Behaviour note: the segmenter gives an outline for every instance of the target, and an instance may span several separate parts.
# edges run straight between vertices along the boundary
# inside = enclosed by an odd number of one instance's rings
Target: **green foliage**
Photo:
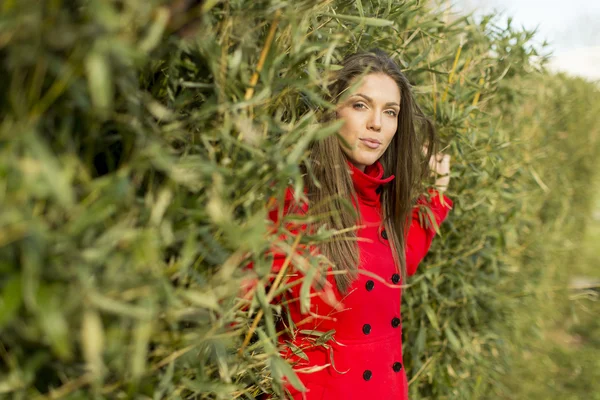
[[[600,138],[598,87],[583,80],[554,75],[546,77],[541,81],[530,105],[523,107],[518,116],[517,124],[528,127],[526,140],[530,143],[540,143],[530,152],[541,166],[536,179],[545,190],[532,197],[539,218],[526,238],[521,253],[521,266],[510,288],[515,292],[514,311],[510,316],[506,337],[510,340],[510,369],[496,389],[497,396],[504,399],[560,397],[569,399],[592,398],[598,391],[598,361],[600,350],[596,339],[598,330],[597,315],[600,306],[594,289],[577,289],[572,284],[582,279],[594,284],[600,277],[597,271],[597,245],[600,235],[598,220],[589,217],[600,209],[598,197]]]
[[[553,251],[553,261],[545,265],[544,274],[548,283],[539,284],[537,288],[538,295],[525,304],[535,317],[526,319],[522,317],[517,320],[517,325],[525,326],[529,323],[529,329],[521,329],[521,335],[513,350],[510,376],[502,380],[507,389],[497,396],[504,399],[560,397],[566,399],[600,399],[600,371],[599,367],[600,353],[600,322],[597,317],[600,312],[600,303],[598,299],[598,284],[600,277],[597,266],[598,253],[597,244],[600,239],[600,221],[597,219],[586,222],[587,228],[583,240],[573,243],[570,251]],[[556,282],[569,282],[569,289],[563,286],[556,290]],[[596,214],[600,209],[600,201],[596,201]],[[586,285],[575,285],[579,280]]]
[[[546,74],[531,43],[532,33],[498,25],[498,18],[489,15],[480,24],[421,1],[232,1],[101,0],[5,1],[0,7],[0,243],[0,393],[15,398],[251,398],[263,392],[281,394],[280,378],[286,376],[294,383],[293,370],[278,356],[275,323],[282,310],[266,287],[271,265],[264,253],[275,244],[293,254],[293,243],[283,243],[266,220],[266,206],[279,199],[289,183],[301,189],[300,164],[306,162],[307,145],[334,133],[338,125],[318,125],[315,111],[329,106],[323,99],[329,70],[348,53],[377,46],[392,55],[408,75],[425,110],[432,115],[454,166],[450,192],[456,207],[404,297],[405,361],[415,399],[485,398],[498,389],[497,380],[509,364],[508,330],[521,326],[515,316],[523,294],[535,289],[536,280],[523,281],[521,266],[533,265],[527,276],[541,275],[549,248],[571,236],[589,208],[586,182],[595,172],[598,149],[598,92],[590,83]],[[238,298],[251,260],[259,283],[251,301]],[[264,315],[249,345],[238,352],[257,312]],[[300,239],[301,244],[313,244],[331,237],[331,231]],[[320,260],[307,257],[293,262],[317,265]]]

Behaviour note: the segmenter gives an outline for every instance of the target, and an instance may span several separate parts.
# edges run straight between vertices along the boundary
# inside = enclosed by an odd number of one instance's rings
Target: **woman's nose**
[[[380,113],[374,110],[373,110],[370,118],[368,122],[368,129],[370,129],[376,131],[380,131],[381,129],[381,117]]]

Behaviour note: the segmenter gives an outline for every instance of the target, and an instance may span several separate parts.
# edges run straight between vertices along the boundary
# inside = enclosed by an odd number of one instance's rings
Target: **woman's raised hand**
[[[442,153],[438,153],[431,156],[429,162],[429,166],[431,171],[437,178],[435,184],[437,190],[443,193],[447,190],[449,184],[450,176],[450,164],[451,156],[447,154]]]

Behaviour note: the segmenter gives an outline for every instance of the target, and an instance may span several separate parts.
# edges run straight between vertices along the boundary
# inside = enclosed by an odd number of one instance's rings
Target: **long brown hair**
[[[402,281],[406,283],[405,240],[409,218],[417,196],[422,190],[422,182],[428,173],[428,161],[431,156],[435,142],[435,130],[433,124],[423,113],[414,100],[410,83],[395,62],[383,51],[376,49],[371,51],[352,54],[343,60],[341,69],[335,72],[333,82],[328,88],[331,103],[336,104],[344,93],[357,79],[369,73],[383,73],[392,78],[399,86],[401,97],[397,131],[389,146],[379,160],[384,168],[384,176],[395,175],[395,179],[384,186],[381,194],[382,220],[390,241],[394,259],[403,277]],[[346,293],[356,276],[360,259],[358,244],[356,240],[356,230],[351,230],[358,222],[356,212],[344,206],[344,200],[356,199],[356,194],[338,135],[334,135],[322,140],[314,142],[310,148],[309,165],[310,172],[305,175],[311,212],[323,213],[325,221],[330,228],[344,231],[344,239],[330,241],[321,245],[320,250],[333,264],[334,271],[346,272],[334,276],[340,293]],[[323,120],[335,118],[331,112],[324,115]],[[423,146],[428,147],[425,155],[422,150]]]

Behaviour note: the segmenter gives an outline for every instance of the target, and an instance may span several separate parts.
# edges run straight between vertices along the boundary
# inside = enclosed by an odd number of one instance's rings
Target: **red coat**
[[[288,340],[303,349],[307,359],[293,355],[289,347],[284,355],[291,363],[307,390],[304,394],[287,384],[293,399],[319,400],[324,399],[408,399],[407,379],[402,362],[401,303],[400,275],[392,257],[391,248],[381,224],[379,187],[393,180],[394,176],[384,178],[382,165],[378,162],[362,172],[348,163],[353,172],[352,177],[358,197],[362,228],[357,233],[360,238],[371,239],[367,241],[359,241],[360,261],[359,269],[365,270],[380,277],[381,281],[361,273],[345,297],[336,288],[333,276],[329,275],[327,288],[332,290],[337,300],[343,304],[343,308],[337,310],[321,297],[326,290],[317,292],[312,288],[311,315],[301,313],[298,297],[301,285],[294,286],[284,297],[289,303],[289,313],[298,330],[335,331],[329,350],[321,346],[311,346],[309,336],[298,333],[293,341],[289,336],[280,338],[281,344]],[[427,253],[435,231],[421,226],[415,208],[407,238],[406,258],[408,275],[414,274],[419,263]],[[443,202],[435,195],[428,204],[423,198],[420,203],[429,205],[438,224],[443,221],[453,204],[445,196]],[[276,274],[286,258],[282,255],[275,255],[273,269]],[[286,194],[285,213],[294,200],[291,191]],[[269,215],[277,223],[277,210]],[[306,212],[307,206],[303,205],[299,213]],[[317,372],[304,373],[308,370]]]

